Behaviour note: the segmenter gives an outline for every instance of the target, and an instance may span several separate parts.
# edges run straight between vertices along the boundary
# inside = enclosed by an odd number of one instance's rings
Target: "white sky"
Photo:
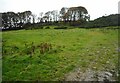
[[[106,14],[107,15],[114,14],[118,13],[118,4],[119,0],[0,0],[0,12],[5,12],[9,11],[18,12],[22,12],[28,10],[32,11],[35,14],[39,15],[40,12],[45,12],[55,10],[59,10],[63,7],[81,6],[83,6],[87,9],[89,14],[90,14],[91,18],[91,19],[95,19],[102,16]]]

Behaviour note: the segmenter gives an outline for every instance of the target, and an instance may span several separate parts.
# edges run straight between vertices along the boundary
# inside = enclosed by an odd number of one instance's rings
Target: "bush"
[[[34,26],[33,29],[43,29],[45,27],[42,26],[38,27],[40,26]]]
[[[36,29],[43,29],[45,27],[42,26],[38,28]]]
[[[46,27],[44,28],[46,29],[50,29],[50,27],[48,26]]]
[[[31,25],[30,27],[26,27],[25,30],[29,30],[36,29],[43,29],[44,27],[43,26]]]
[[[69,27],[63,26],[58,26],[53,29],[67,29]]]

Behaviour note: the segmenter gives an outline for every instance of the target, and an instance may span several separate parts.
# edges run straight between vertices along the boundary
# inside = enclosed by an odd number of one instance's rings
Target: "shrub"
[[[36,26],[32,28],[35,29],[43,29],[44,27],[43,26],[37,27],[39,26]]]
[[[46,27],[44,28],[46,29],[50,29],[50,27],[48,26]]]
[[[38,28],[36,29],[43,29],[45,27],[42,26]]]
[[[40,26],[36,26],[34,25],[33,27],[33,25],[30,27],[26,27],[25,30],[29,30],[36,29],[43,29],[45,27],[42,26],[38,27]]]
[[[67,29],[69,27],[63,26],[58,26],[53,29]]]

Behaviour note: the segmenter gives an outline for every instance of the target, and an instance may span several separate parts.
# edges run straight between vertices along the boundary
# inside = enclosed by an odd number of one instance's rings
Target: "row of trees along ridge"
[[[68,8],[64,7],[60,9],[62,10],[58,11],[56,10],[46,12],[46,13],[41,12],[38,17],[30,11],[19,12],[17,13],[11,12],[7,12],[1,13],[2,15],[2,29],[19,29],[23,28],[24,25],[30,23],[34,24],[37,23],[44,23],[57,22],[55,23],[64,22],[69,22],[84,21],[82,20],[87,21],[91,20],[90,19],[90,15],[88,13],[87,9],[85,7],[79,6],[77,7],[72,7]]]

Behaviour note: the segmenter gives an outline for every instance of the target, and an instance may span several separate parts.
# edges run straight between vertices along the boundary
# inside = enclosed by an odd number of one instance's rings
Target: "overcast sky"
[[[114,14],[118,13],[118,4],[119,0],[0,0],[0,12],[5,12],[9,11],[18,12],[22,12],[28,10],[32,11],[35,14],[39,15],[40,12],[45,12],[53,10],[59,10],[63,7],[68,7],[79,6],[83,6],[87,9],[89,14],[90,14],[91,18],[91,19],[95,19],[104,15],[107,15]]]

